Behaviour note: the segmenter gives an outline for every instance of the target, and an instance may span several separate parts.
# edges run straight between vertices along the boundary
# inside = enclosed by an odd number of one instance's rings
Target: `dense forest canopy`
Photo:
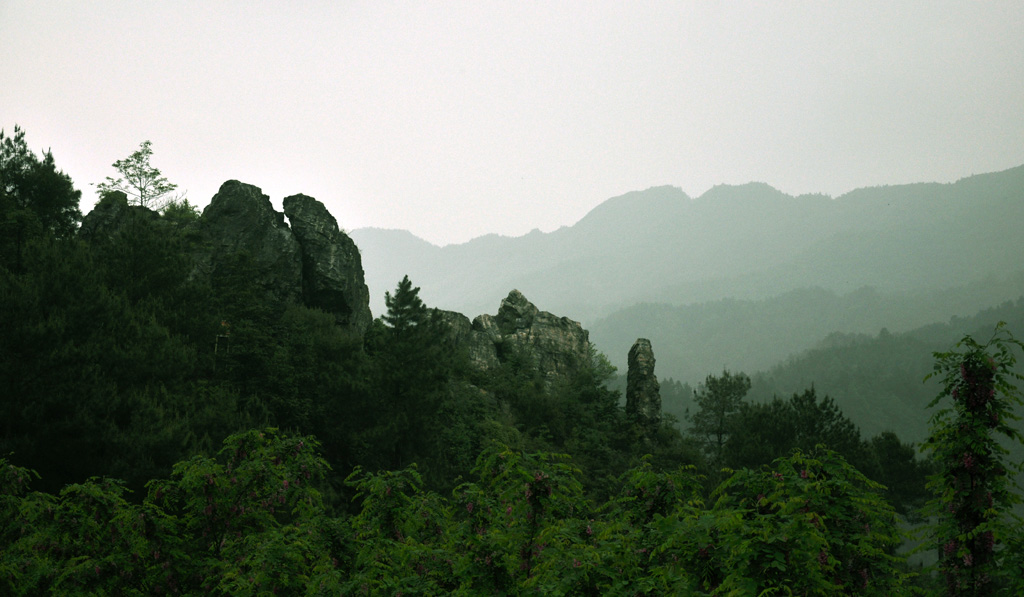
[[[940,568],[951,587],[978,580],[954,565],[976,557],[987,587],[1014,587],[1021,577],[1005,574],[1021,564],[1020,540],[1003,517],[1014,506],[1013,468],[992,437],[1017,438],[1015,363],[1022,302],[1006,304],[965,324],[993,330],[995,317],[1008,322],[987,345],[967,340],[938,360],[945,376],[928,388],[959,405],[963,395],[984,397],[929,421],[925,400],[902,403],[912,423],[860,426],[829,392],[845,382],[867,399],[902,392],[895,371],[909,358],[932,362],[930,338],[952,346],[961,330],[922,328],[911,335],[833,336],[814,351],[759,374],[717,369],[695,384],[663,378],[660,416],[625,408],[614,368],[575,321],[541,311],[514,290],[496,315],[469,319],[428,305],[409,275],[384,296],[385,312],[372,321],[362,315],[362,268],[348,238],[315,199],[297,195],[284,200],[289,227],[256,187],[229,180],[203,213],[180,197],[155,210],[111,187],[83,220],[77,191],[49,153],[36,157],[20,129],[0,140],[0,586],[3,593],[344,594],[357,593],[745,594],[784,589],[803,594],[889,594],[913,586],[933,588],[933,576],[916,574],[899,550],[907,522],[921,523],[924,503],[953,504],[973,526],[944,522],[925,542],[940,552]],[[968,478],[990,484],[995,506],[974,511],[949,486]],[[983,451],[951,449],[949,429],[970,424]],[[267,237],[231,223],[226,214],[265,222]],[[880,358],[866,378],[834,363],[865,363]],[[169,190],[147,153],[135,157]],[[955,376],[960,362],[985,371]],[[316,254],[336,255],[329,268],[315,262]],[[930,458],[919,456],[916,444],[927,440]]]

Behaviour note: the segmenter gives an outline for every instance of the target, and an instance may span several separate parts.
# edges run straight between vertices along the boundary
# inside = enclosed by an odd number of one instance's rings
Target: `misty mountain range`
[[[972,176],[950,184],[926,183],[858,189],[836,198],[820,195],[790,196],[762,183],[717,186],[695,199],[667,185],[629,193],[603,202],[574,225],[548,233],[536,231],[518,238],[487,235],[463,244],[437,247],[403,230],[360,229],[350,232],[360,250],[374,313],[382,313],[384,294],[407,273],[428,305],[473,316],[494,311],[510,289],[518,289],[541,309],[582,321],[596,344],[621,369],[631,342],[641,336],[652,339],[660,375],[694,382],[725,367],[738,370],[764,369],[816,344],[831,332],[876,333],[883,327],[895,332],[974,312],[1024,295],[1021,226],[1024,222],[1024,170],[1023,166],[1001,172]]]

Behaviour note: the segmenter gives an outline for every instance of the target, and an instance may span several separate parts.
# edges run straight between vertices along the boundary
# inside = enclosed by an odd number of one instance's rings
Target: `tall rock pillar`
[[[660,385],[654,373],[655,360],[650,340],[643,338],[636,340],[628,354],[628,364],[626,398],[626,412],[646,426],[657,426],[661,420],[661,408]]]

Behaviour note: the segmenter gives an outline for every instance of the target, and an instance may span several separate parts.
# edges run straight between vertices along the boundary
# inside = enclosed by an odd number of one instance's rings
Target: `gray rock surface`
[[[255,267],[258,284],[277,300],[298,302],[301,298],[302,278],[302,254],[300,245],[284,220],[283,214],[273,209],[269,198],[257,187],[230,179],[222,185],[202,214],[199,229],[204,242],[204,249],[196,258],[198,270],[210,274],[215,273],[226,258],[238,253],[247,254]]]
[[[644,338],[638,338],[628,353],[627,387],[626,392],[626,412],[635,417],[643,424],[656,426],[661,421],[661,408],[660,385],[654,373],[655,359],[650,341]]]
[[[294,195],[283,199],[284,214],[274,209],[269,198],[257,187],[231,179],[222,185],[198,220],[184,229],[192,244],[193,276],[208,280],[218,275],[241,255],[251,263],[256,283],[266,291],[267,297],[279,303],[295,302],[334,314],[337,323],[362,337],[372,321],[360,252],[354,242],[339,228],[335,219],[318,200],[304,195]],[[162,222],[158,213],[146,208],[129,205],[124,194],[115,192],[106,195],[84,219],[78,235],[84,240],[119,233],[130,214]],[[291,224],[286,223],[285,213]]]
[[[500,366],[493,337],[477,329],[475,320],[472,324],[467,316],[453,311],[434,310],[435,315],[439,317],[448,335],[448,339],[453,345],[463,348],[467,351],[471,366],[480,371],[487,371]]]
[[[534,366],[549,383],[559,379],[567,379],[589,360],[590,345],[588,332],[582,328],[581,324],[566,317],[560,317],[538,309],[517,290],[513,290],[502,302],[495,320],[496,325],[501,334],[499,356],[516,351],[524,351],[534,359]]]
[[[302,296],[305,304],[332,313],[340,325],[347,327],[359,335],[363,334],[372,321],[369,305],[369,292],[365,283],[359,250],[349,236],[340,230],[336,221],[323,204],[311,197],[300,194],[283,198],[283,207],[293,233],[301,248],[302,266]]]
[[[454,312],[445,312],[445,321],[452,339],[468,350],[471,363],[482,372],[492,369],[514,358],[522,359],[549,384],[559,381],[566,381],[590,360],[590,345],[588,333],[578,322],[540,310],[526,299],[518,290],[513,290],[501,303],[497,315],[480,315],[470,323],[466,317]]]

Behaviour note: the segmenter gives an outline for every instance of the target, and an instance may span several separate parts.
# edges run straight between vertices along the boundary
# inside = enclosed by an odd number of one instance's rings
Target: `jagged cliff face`
[[[159,219],[159,214],[145,207],[129,205],[126,193],[118,191],[113,191],[100,200],[95,206],[83,219],[78,232],[78,237],[85,240],[106,236],[111,236],[119,232],[129,213],[132,213],[139,217],[151,220]]]
[[[373,320],[368,308],[369,292],[364,277],[359,250],[351,239],[339,229],[336,221],[323,204],[311,197],[300,194],[284,198],[283,208],[301,248],[303,295],[305,304],[333,313],[340,324],[349,327],[362,335]]]
[[[578,322],[540,310],[526,299],[518,290],[513,290],[502,302],[496,315],[480,315],[471,322],[466,316],[450,311],[439,312],[449,331],[450,340],[467,350],[471,364],[480,371],[491,370],[512,359],[521,359],[549,383],[567,380],[581,367],[588,363],[590,358],[590,345],[588,332]]]

